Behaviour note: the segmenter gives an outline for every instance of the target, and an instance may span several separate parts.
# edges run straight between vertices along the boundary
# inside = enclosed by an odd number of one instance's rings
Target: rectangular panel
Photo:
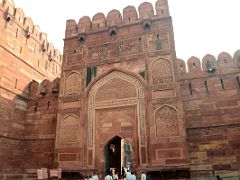
[[[176,95],[174,90],[165,90],[163,91],[159,91],[153,92],[152,97],[153,99],[162,98],[171,97],[175,97]]]
[[[92,159],[93,161],[92,154],[92,149],[89,149],[88,152],[88,165],[91,166],[92,164]]]
[[[75,108],[79,107],[80,106],[80,102],[78,101],[74,101],[72,102],[63,102],[62,108],[64,109]]]
[[[146,164],[147,163],[146,160],[147,162],[146,158],[147,160],[146,155],[146,147],[141,147],[141,162],[142,164]]]
[[[70,153],[66,154],[61,153],[60,155],[59,153],[59,161],[77,161],[77,154],[73,153],[69,154]]]
[[[167,149],[163,150],[157,149],[156,151],[157,155],[157,159],[166,159],[173,158],[177,158],[181,157],[181,149]]]

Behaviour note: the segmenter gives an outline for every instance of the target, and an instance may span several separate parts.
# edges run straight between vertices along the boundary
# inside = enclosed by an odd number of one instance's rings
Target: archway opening
[[[126,170],[131,168],[131,161],[132,149],[130,144],[127,140],[122,138],[118,136],[115,136],[111,141],[106,144],[105,149],[105,172],[106,174],[110,172],[114,175],[114,174],[118,173],[118,177],[122,177],[125,174]]]

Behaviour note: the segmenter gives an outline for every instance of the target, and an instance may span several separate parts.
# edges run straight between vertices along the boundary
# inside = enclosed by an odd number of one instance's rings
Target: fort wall
[[[240,108],[239,104],[240,98],[240,85],[239,80],[240,76],[239,63],[239,50],[234,53],[233,58],[229,53],[221,52],[216,59],[213,55],[206,54],[201,61],[195,57],[191,57],[187,62],[187,66],[183,60],[178,60],[178,66],[180,87],[185,116],[187,137],[188,141],[190,166],[192,177],[196,178],[203,177],[210,177],[219,174],[224,177],[233,178],[239,176],[239,139],[240,133],[239,129],[240,121]],[[185,70],[188,66],[188,71]]]
[[[140,75],[144,72],[143,78],[146,84],[148,102],[146,108],[148,113],[147,120],[147,126],[150,133],[147,135],[149,143],[148,170],[164,172],[170,166],[178,170],[189,169],[192,178],[210,178],[217,174],[227,177],[238,177],[238,162],[239,142],[236,138],[239,134],[239,62],[239,50],[232,56],[224,51],[216,58],[208,53],[201,62],[197,57],[192,57],[186,62],[176,58],[171,20],[168,7],[166,1],[157,1],[154,10],[152,5],[146,2],[141,4],[137,9],[132,6],[125,7],[122,14],[117,10],[110,11],[106,16],[102,13],[98,13],[91,19],[87,16],[80,18],[78,23],[74,20],[67,20],[65,39],[64,54],[64,65],[61,83],[63,88],[61,92],[60,101],[65,101],[69,98],[74,99],[69,93],[66,97],[64,88],[68,83],[68,77],[73,73],[77,73],[79,77],[75,76],[81,84],[80,89],[74,89],[81,94],[75,100],[80,101],[78,107],[81,111],[75,115],[84,124],[82,128],[87,127],[85,123],[89,115],[84,113],[88,104],[86,103],[88,90],[109,72],[121,69]],[[183,136],[173,139],[166,137],[168,133],[177,134],[172,127],[166,133],[161,123],[170,113],[173,118],[175,109],[177,111],[180,125],[187,137],[185,141]],[[88,166],[88,159],[84,160],[90,154],[80,146],[83,156],[72,151],[80,167]],[[63,168],[71,167],[71,162],[68,162],[67,154],[63,147],[59,144],[56,149],[60,148],[64,161],[59,160],[59,164],[64,164]],[[87,83],[87,68],[96,68],[95,77],[91,79],[90,84]],[[168,61],[163,60],[169,60],[172,69],[168,71]],[[70,111],[79,112],[76,107]],[[171,126],[176,126],[175,122],[171,122]],[[83,139],[78,142],[87,143]],[[83,136],[88,137],[87,131]],[[102,168],[98,165],[97,169]]]
[[[38,26],[33,24],[32,18],[25,16],[23,10],[20,8],[16,8],[13,1],[9,0],[1,0],[0,3],[0,91],[1,95],[0,108],[1,112],[0,119],[1,124],[0,131],[0,178],[6,174],[13,177],[11,178],[16,178],[24,172],[24,168],[22,164],[24,157],[23,155],[26,150],[25,131],[27,129],[26,124],[26,113],[28,108],[29,90],[29,84],[32,80],[40,82],[45,79],[52,80],[60,76],[61,70],[61,65],[62,57],[59,50],[55,49],[53,45],[47,39],[47,34],[42,32]]]
[[[239,176],[240,128],[240,50],[236,51],[233,56],[225,52],[220,53],[217,58],[208,53],[201,61],[195,56],[186,61],[176,58],[173,29],[170,15],[167,0],[158,0],[154,6],[147,2],[140,4],[138,8],[131,6],[124,8],[122,14],[117,10],[112,10],[106,15],[98,13],[91,18],[85,16],[79,19],[78,23],[74,20],[67,20],[66,27],[63,58],[47,39],[47,35],[40,31],[39,27],[33,24],[31,18],[26,17],[21,9],[15,7],[11,0],[1,0],[0,5],[0,91],[1,95],[0,104],[0,178],[5,177],[20,178],[24,172],[36,173],[36,169],[44,167],[49,168],[59,167],[68,172],[79,172],[85,175],[98,168],[101,177],[105,172],[106,158],[104,154],[104,149],[109,142],[117,136],[129,141],[134,152],[132,159],[132,166],[139,174],[142,169],[151,172],[154,177],[187,179],[190,172],[193,179],[210,179],[217,174],[233,179]],[[61,62],[63,66],[60,71]]]
[[[25,159],[22,163],[22,165],[27,172],[35,172],[35,170],[43,167],[52,168],[57,166],[54,163],[54,153],[55,143],[56,127],[58,107],[59,78],[52,81],[45,80],[40,83],[35,82],[31,82],[30,87],[29,85],[30,91],[29,98],[27,106],[26,119],[24,135],[24,155]]]

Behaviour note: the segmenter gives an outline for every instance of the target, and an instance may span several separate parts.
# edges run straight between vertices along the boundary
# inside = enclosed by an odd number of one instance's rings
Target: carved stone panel
[[[165,83],[169,83],[173,82],[173,78],[171,65],[169,61],[164,59],[160,59],[155,61],[154,61],[151,66],[152,74],[152,78],[153,84]]]
[[[65,84],[65,94],[69,94],[76,93],[80,91],[81,79],[79,74],[78,73],[74,73],[74,72],[72,73],[66,77]]]
[[[124,80],[120,79],[116,78],[118,79],[113,79],[106,83],[106,84],[99,88],[96,94],[96,101],[102,101],[118,99],[122,99],[135,97],[137,96],[136,87],[132,86],[134,85]]]
[[[95,61],[104,60],[109,58],[113,58],[119,56],[123,56],[133,54],[142,53],[142,42],[141,37],[137,37],[130,37],[124,40],[119,41],[107,42],[108,43],[98,45],[90,46],[88,50],[88,57],[89,61]]]
[[[165,137],[178,136],[179,134],[178,114],[179,113],[172,107],[165,105],[164,105],[155,112],[155,123],[156,133],[156,137]]]
[[[78,142],[78,129],[79,127],[77,117],[73,116],[74,115],[70,115],[63,119],[62,123],[61,121],[60,130],[60,142],[63,143],[74,143]]]

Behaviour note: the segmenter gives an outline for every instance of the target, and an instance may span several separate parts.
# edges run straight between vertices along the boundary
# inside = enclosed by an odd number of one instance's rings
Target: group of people
[[[134,172],[132,172],[129,170],[128,169],[125,176],[126,178],[126,180],[136,180],[136,174],[135,176]],[[147,176],[144,171],[143,173],[142,171],[141,176],[141,180],[150,180],[150,176]]]
[[[113,174],[111,170],[109,171],[108,171],[106,176],[105,176],[104,180],[118,180],[118,173],[116,172]]]
[[[96,171],[94,171],[92,175],[93,176],[86,177],[85,180],[99,180],[99,178]]]
[[[126,180],[136,180],[136,176],[133,171],[131,173],[130,170],[127,170],[126,175]]]
[[[125,173],[125,169],[123,169],[123,174],[122,172],[123,179],[128,180],[136,180],[136,174],[135,176],[134,172],[130,172],[130,170],[126,170],[128,171]],[[108,171],[106,176],[105,176],[104,180],[118,180],[118,173],[116,172],[112,173],[111,171]]]
[[[136,175],[128,169],[126,173],[125,172],[121,175],[123,175],[123,179],[126,180],[136,180]],[[118,180],[118,174],[116,171],[113,175],[112,171],[108,171],[106,176],[105,176],[104,180]],[[99,180],[99,178],[96,171],[94,171],[92,175],[93,176],[86,177],[85,180]],[[141,180],[150,180],[150,177],[149,176],[144,173],[146,172],[142,172],[141,175]],[[219,180],[224,180],[218,175],[217,174],[216,179]]]

